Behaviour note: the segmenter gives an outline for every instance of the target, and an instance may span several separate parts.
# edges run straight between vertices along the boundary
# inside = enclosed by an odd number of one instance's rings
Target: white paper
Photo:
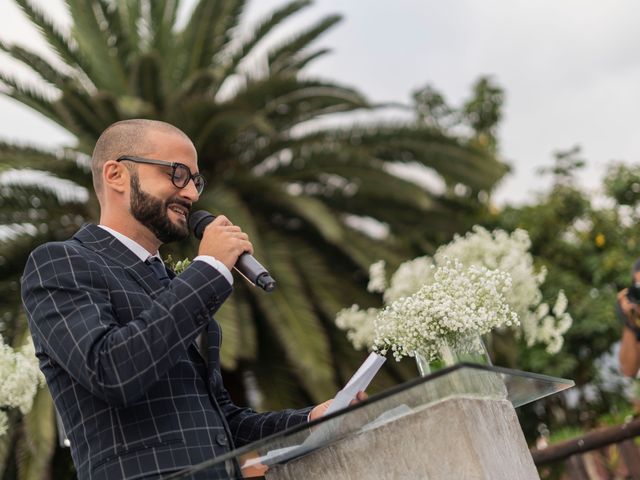
[[[359,391],[364,391],[368,386],[382,365],[386,361],[386,357],[380,355],[372,352],[365,361],[351,378],[343,389],[338,392],[324,415],[327,415],[347,407],[356,396]]]

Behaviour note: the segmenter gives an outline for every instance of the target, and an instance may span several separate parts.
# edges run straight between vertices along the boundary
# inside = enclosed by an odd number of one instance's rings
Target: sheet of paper
[[[337,393],[332,403],[325,413],[326,415],[347,407],[359,391],[364,391],[386,360],[386,357],[379,355],[373,351],[365,361],[351,378],[344,388]]]

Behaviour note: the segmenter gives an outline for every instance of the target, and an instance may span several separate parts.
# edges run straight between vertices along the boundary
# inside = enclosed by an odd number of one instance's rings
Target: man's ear
[[[129,182],[129,173],[126,167],[122,163],[110,160],[103,165],[102,173],[103,179],[103,185],[105,189],[111,189],[116,191],[119,193],[124,193]]]

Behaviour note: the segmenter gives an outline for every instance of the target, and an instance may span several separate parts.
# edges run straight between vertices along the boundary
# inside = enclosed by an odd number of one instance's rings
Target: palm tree
[[[58,60],[49,62],[26,47],[0,42],[0,49],[30,68],[43,82],[31,87],[0,71],[4,94],[34,109],[74,135],[78,142],[69,148],[58,152],[32,146],[0,142],[0,219],[3,228],[0,246],[2,302],[7,338],[21,338],[25,328],[19,305],[18,282],[28,251],[44,241],[68,237],[81,223],[97,219],[97,202],[91,187],[88,157],[100,133],[114,121],[138,117],[160,119],[178,126],[192,138],[199,154],[199,168],[210,182],[197,207],[225,214],[250,234],[258,256],[279,283],[270,296],[237,283],[236,292],[216,317],[224,331],[222,365],[232,388],[239,388],[255,378],[265,397],[262,407],[274,408],[328,398],[360,359],[332,326],[336,311],[355,302],[371,302],[362,289],[368,266],[381,257],[394,265],[416,250],[427,250],[467,226],[468,218],[480,206],[476,193],[489,190],[507,170],[492,151],[471,140],[458,138],[419,123],[373,122],[341,128],[322,126],[317,120],[355,111],[376,108],[355,89],[305,75],[306,66],[329,51],[313,47],[315,40],[341,20],[338,15],[328,16],[275,45],[264,39],[282,23],[311,3],[305,0],[289,1],[242,34],[239,28],[247,2],[242,0],[198,0],[184,27],[176,23],[180,0],[64,0],[72,20],[71,32],[62,31],[29,0],[14,0],[48,43]],[[419,163],[437,172],[449,186],[462,184],[470,194],[465,198],[435,193],[390,173],[393,163]],[[176,258],[194,254],[194,244],[188,242],[165,250]],[[373,237],[362,224],[382,225],[389,234]],[[267,53],[261,55],[255,47],[268,45]]]

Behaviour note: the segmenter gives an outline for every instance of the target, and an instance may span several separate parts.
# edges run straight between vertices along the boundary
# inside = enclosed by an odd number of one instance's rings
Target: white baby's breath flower
[[[367,288],[368,292],[377,292],[381,293],[384,292],[387,286],[386,277],[386,264],[384,260],[379,261],[374,263],[369,267],[369,282]]]
[[[347,331],[347,337],[352,343],[355,349],[359,350],[365,347],[369,347],[373,344],[374,332],[374,320],[377,313],[377,309],[372,308],[365,310],[361,310],[357,305],[353,305],[351,308],[340,311],[337,316],[335,321],[337,326],[342,329]]]
[[[563,290],[560,290],[555,304],[553,308],[553,312],[556,317],[560,316],[564,314],[566,310],[568,303],[567,298]]]
[[[17,408],[24,414],[28,413],[32,407],[33,399],[39,386],[44,383],[44,378],[38,367],[38,363],[32,342],[28,342],[21,350],[15,351],[8,345],[4,343],[2,336],[0,334],[0,408]]]
[[[434,265],[433,261],[430,257],[424,256],[403,263],[393,275],[391,279],[389,288],[384,293],[384,300],[386,304],[403,297],[411,295],[418,291],[424,284],[430,283],[433,279],[433,271]]]

